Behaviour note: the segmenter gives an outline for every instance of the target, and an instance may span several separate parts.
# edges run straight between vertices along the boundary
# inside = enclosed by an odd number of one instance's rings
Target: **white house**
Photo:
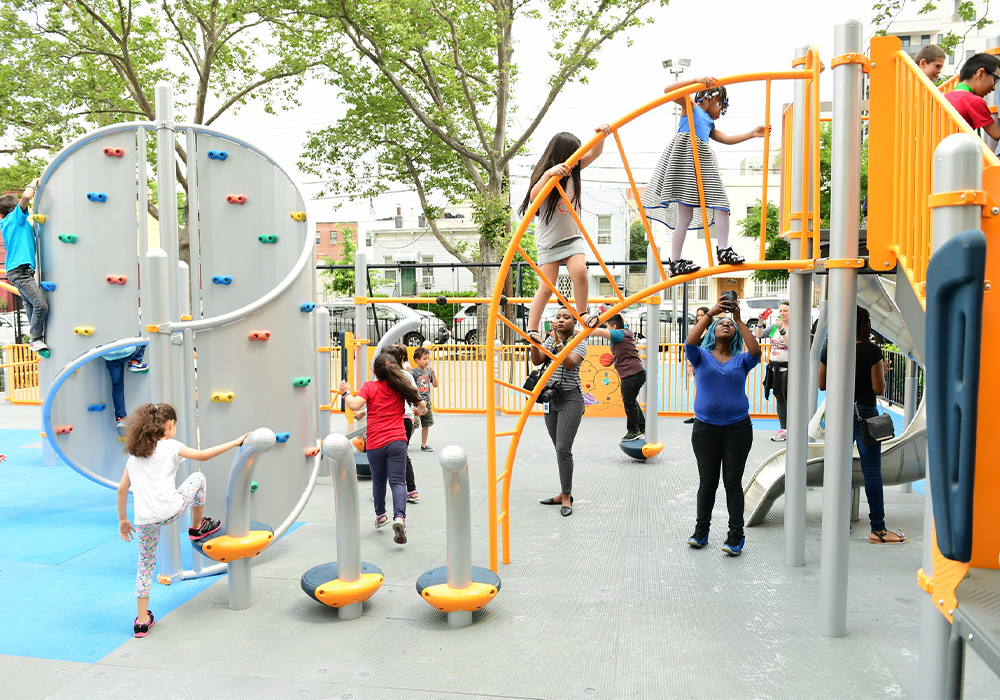
[[[889,33],[900,38],[903,50],[913,57],[922,46],[930,44],[939,44],[947,33],[952,32],[964,38],[947,60],[942,76],[949,77],[957,73],[965,59],[990,47],[997,45],[997,29],[995,24],[987,25],[983,30],[970,29],[970,23],[959,19],[957,12],[963,0],[942,0],[934,11],[919,15],[911,19],[893,21],[889,28]],[[975,20],[982,19],[990,4],[984,0],[977,0],[973,3],[976,15]]]

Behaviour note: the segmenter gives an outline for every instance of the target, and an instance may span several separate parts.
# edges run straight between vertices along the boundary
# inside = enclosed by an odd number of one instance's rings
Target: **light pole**
[[[667,59],[662,62],[663,67],[671,73],[674,77],[674,82],[678,81],[679,77],[691,64],[691,60],[683,57],[678,59]],[[676,327],[678,335],[682,335],[687,326],[687,322],[686,313],[682,324],[678,326],[676,287],[671,287],[671,299],[672,301],[670,342],[673,340],[673,327]],[[678,104],[674,104],[674,133],[676,133],[679,127],[679,120],[682,108]],[[685,301],[687,298],[687,287],[688,283],[685,282],[683,287]]]

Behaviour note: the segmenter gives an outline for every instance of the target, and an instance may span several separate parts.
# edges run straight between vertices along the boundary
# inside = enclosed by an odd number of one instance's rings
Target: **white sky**
[[[664,86],[674,79],[661,65],[664,58],[689,58],[693,63],[681,78],[720,76],[789,69],[795,47],[815,42],[825,63],[833,56],[834,24],[856,17],[865,22],[865,41],[871,36],[872,0],[839,0],[835,3],[810,0],[675,0],[669,6],[645,11],[657,21],[630,33],[632,46],[621,36],[599,53],[597,69],[588,75],[589,85],[573,84],[562,91],[529,143],[526,155],[514,161],[514,199],[519,202],[533,163],[553,133],[569,130],[586,140],[600,122],[613,120],[661,95]],[[299,173],[296,167],[307,131],[331,124],[342,111],[331,88],[316,84],[299,93],[304,106],[272,117],[253,105],[220,120],[214,125],[262,147],[292,173],[310,197],[319,190],[315,177]],[[515,26],[517,45],[514,56],[522,71],[516,90],[518,109],[511,133],[520,135],[547,94],[546,73],[532,74],[526,66],[547,65],[546,31],[540,23],[522,23]],[[665,106],[622,129],[621,136],[636,179],[644,182],[673,131],[673,118]],[[350,202],[343,198],[310,202],[312,220],[366,220],[393,215],[397,204],[403,204],[405,216],[418,205],[415,194],[389,193],[370,201]],[[718,121],[718,129],[730,134],[744,132],[763,122],[764,83],[731,88],[729,113]],[[624,186],[625,176],[614,140],[610,140],[603,156],[584,173],[588,186]],[[722,168],[734,167],[751,152],[762,153],[761,139],[736,146],[716,146]],[[772,95],[772,123],[780,125],[780,106],[791,99],[792,87],[787,83],[775,83]],[[832,81],[826,80],[820,93],[823,100],[831,99]]]

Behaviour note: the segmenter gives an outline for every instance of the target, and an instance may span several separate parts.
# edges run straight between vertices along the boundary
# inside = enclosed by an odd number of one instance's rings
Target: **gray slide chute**
[[[858,304],[869,311],[873,329],[894,342],[902,353],[922,364],[921,357],[903,316],[895,302],[895,282],[872,275],[860,275],[858,279]],[[926,465],[926,427],[924,405],[922,401],[913,418],[900,435],[882,444],[882,462],[883,484],[890,485],[909,483],[924,478]],[[744,489],[746,520],[746,526],[754,526],[762,523],[773,505],[785,492],[786,450],[781,450],[764,459]],[[825,448],[824,443],[809,443],[807,457],[807,486],[822,486]],[[853,452],[852,486],[859,487],[865,484],[856,447]]]

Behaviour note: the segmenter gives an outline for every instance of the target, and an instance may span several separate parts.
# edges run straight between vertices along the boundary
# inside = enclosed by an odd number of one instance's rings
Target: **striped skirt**
[[[690,229],[705,228],[700,209],[700,201],[689,133],[678,133],[663,152],[641,199],[647,218],[661,222],[671,229],[676,228],[678,205],[685,205],[695,209]],[[709,226],[714,221],[714,209],[730,211],[730,204],[720,176],[715,154],[707,143],[698,139],[698,153]]]

